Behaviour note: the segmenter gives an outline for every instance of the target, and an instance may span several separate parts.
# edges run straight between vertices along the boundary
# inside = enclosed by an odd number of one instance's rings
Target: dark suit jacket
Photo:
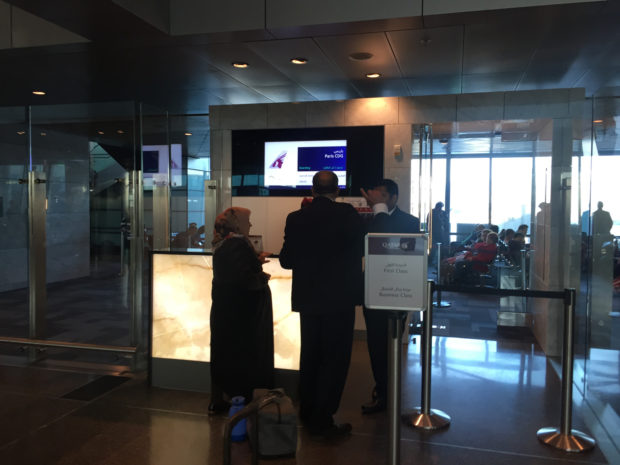
[[[292,307],[294,311],[318,314],[349,310],[353,306],[362,302],[362,277],[361,258],[363,254],[364,227],[361,217],[350,204],[336,202],[324,197],[316,197],[309,206],[289,214],[286,221],[284,242],[279,258],[282,268],[293,270],[292,296]]]
[[[404,212],[397,207],[396,207],[392,214],[382,213],[375,215],[368,225],[368,232],[375,233],[420,233],[420,223],[418,218]]]

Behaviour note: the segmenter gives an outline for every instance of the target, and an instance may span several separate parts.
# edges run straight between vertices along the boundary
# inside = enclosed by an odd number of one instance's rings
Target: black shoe
[[[218,415],[229,411],[230,405],[228,402],[221,400],[223,401],[212,402],[209,404],[208,409],[208,414],[209,416]]]
[[[366,415],[381,412],[386,410],[387,404],[385,400],[381,398],[377,398],[367,403],[362,405],[362,414]]]
[[[352,430],[351,424],[347,423],[341,424],[334,424],[329,427],[323,429],[317,430],[310,430],[310,434],[316,439],[324,440],[329,441],[334,441],[345,437],[350,435]]]

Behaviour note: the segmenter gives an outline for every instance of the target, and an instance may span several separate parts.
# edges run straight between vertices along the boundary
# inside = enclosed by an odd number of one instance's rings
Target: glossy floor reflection
[[[222,463],[222,434],[224,418],[206,416],[209,396],[205,394],[150,388],[144,376],[137,376],[106,391],[91,390],[93,398],[85,400],[68,399],[67,394],[98,379],[100,375],[18,366],[0,366],[0,456],[2,465],[32,464],[151,465],[177,464],[190,465]],[[569,454],[556,451],[539,443],[535,432],[541,427],[559,425],[560,387],[555,369],[532,343],[436,337],[434,341],[432,406],[451,414],[452,424],[447,429],[428,434],[402,426],[401,455],[403,464],[515,464],[544,465],[578,463],[598,464],[617,463],[617,456],[605,457],[601,446],[586,454]],[[274,465],[305,464],[379,464],[387,462],[387,414],[361,416],[360,406],[368,397],[372,387],[365,341],[355,341],[353,359],[338,420],[352,422],[353,436],[337,443],[327,444],[313,440],[300,427],[297,458],[263,461]],[[403,411],[415,407],[420,399],[420,367],[419,344],[403,345]],[[250,452],[247,443],[233,444],[233,464],[250,464]],[[587,416],[582,414],[579,398],[575,400],[574,427],[590,433]]]

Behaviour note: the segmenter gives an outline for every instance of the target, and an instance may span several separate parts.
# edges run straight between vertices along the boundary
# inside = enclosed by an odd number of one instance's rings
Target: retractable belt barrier
[[[440,291],[482,295],[515,296],[535,298],[564,299],[564,327],[562,361],[562,374],[561,379],[562,387],[560,428],[546,427],[538,430],[537,437],[542,443],[567,452],[582,452],[592,449],[595,445],[595,440],[584,433],[572,428],[572,396],[574,353],[574,326],[576,293],[575,289],[564,289],[564,291],[552,291],[486,288],[482,287],[469,287],[450,285],[437,285],[429,279],[428,286],[428,295],[429,307],[425,317],[422,336],[423,340],[422,351],[422,406],[416,409],[413,415],[404,417],[405,421],[412,427],[428,430],[435,430],[449,425],[450,417],[440,411],[430,409],[431,348],[432,330],[432,295],[434,291]]]

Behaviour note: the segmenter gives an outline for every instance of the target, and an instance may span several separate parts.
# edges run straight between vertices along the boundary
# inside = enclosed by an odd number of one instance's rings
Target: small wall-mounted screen
[[[315,173],[322,170],[331,170],[338,176],[340,189],[346,187],[346,170],[347,140],[312,140],[310,141],[271,141],[265,142],[264,171],[264,187],[273,188],[285,188],[308,189],[312,186],[312,180]]]

